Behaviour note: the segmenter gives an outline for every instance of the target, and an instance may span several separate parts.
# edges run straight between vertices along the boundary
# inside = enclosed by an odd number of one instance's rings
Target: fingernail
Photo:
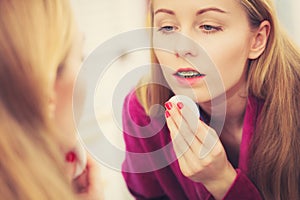
[[[76,160],[76,156],[74,152],[71,152],[67,153],[66,157],[66,161],[72,163],[70,162],[74,162]]]
[[[166,101],[165,106],[167,109],[167,110],[171,110],[172,106],[172,103],[171,102],[167,102]]]
[[[170,113],[167,111],[165,111],[165,117],[168,118],[170,117]]]
[[[182,102],[178,102],[177,105],[177,107],[181,110],[184,106]]]

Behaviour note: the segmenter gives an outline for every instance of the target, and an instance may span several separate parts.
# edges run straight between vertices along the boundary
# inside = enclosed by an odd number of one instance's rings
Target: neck
[[[245,111],[247,103],[247,89],[245,81],[244,84],[236,84],[240,86],[238,86],[234,87],[226,92],[226,97],[221,99],[217,105],[214,105],[214,110],[212,114],[211,104],[211,100],[210,102],[201,103],[200,105],[203,110],[209,115],[214,115],[214,119],[217,123],[216,124],[220,123],[224,123],[223,130],[222,128],[221,132],[226,132],[234,134],[235,133],[239,132],[243,126],[243,123]],[[219,114],[218,110],[220,110]],[[225,108],[226,110],[223,109]]]
[[[247,97],[242,97],[241,96],[227,100],[227,109],[224,126],[224,131],[233,133],[239,130],[243,127],[244,116],[247,103]]]

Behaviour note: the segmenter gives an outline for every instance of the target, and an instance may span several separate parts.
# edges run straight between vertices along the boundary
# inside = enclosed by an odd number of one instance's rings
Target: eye
[[[220,31],[222,31],[222,27],[218,26],[208,25],[204,24],[206,25],[201,25],[199,28],[205,33],[214,33]]]
[[[170,33],[175,31],[176,29],[176,27],[172,26],[164,26],[160,28],[159,27],[158,32],[166,33]]]

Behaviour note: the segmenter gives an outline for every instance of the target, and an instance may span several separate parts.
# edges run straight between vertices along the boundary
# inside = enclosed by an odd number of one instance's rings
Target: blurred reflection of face
[[[73,111],[73,90],[75,83],[77,74],[82,63],[83,35],[77,30],[71,48],[65,60],[57,70],[57,75],[55,83],[55,93],[56,98],[55,103],[55,119],[62,137],[65,145],[64,150],[68,151],[72,150],[75,146],[76,142],[76,128],[74,120]],[[79,102],[83,102],[84,93],[82,90],[82,95],[75,98],[82,98],[82,101],[80,99]],[[77,106],[79,107],[83,105],[75,105],[77,110]]]
[[[207,63],[200,62],[210,58],[221,78],[221,80],[226,92],[232,91],[236,91],[245,86],[246,82],[246,65],[248,58],[253,34],[250,29],[246,13],[237,0],[216,0],[212,1],[198,0],[188,0],[184,1],[180,0],[152,0],[153,5],[153,26],[158,29],[153,32],[153,38],[154,46],[156,41],[174,43],[169,52],[156,49],[155,54],[162,67],[163,74],[169,85],[175,94],[179,93],[184,94],[189,90],[194,94],[198,94],[195,100],[199,103],[209,101],[214,98],[206,83],[206,81],[216,75],[207,69]],[[182,34],[196,42],[194,44],[187,42],[181,37],[175,39],[171,42],[167,40],[178,33]],[[186,61],[190,59],[195,60],[198,66],[194,66]],[[197,49],[198,44],[207,53],[199,52]]]

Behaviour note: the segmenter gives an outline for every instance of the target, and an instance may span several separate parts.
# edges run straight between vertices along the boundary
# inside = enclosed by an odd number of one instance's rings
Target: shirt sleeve
[[[151,142],[147,138],[143,137],[146,133],[141,131],[146,129],[140,128],[147,125],[150,121],[143,108],[139,103],[136,98],[135,93],[131,92],[126,98],[124,103],[122,116],[123,122],[123,135],[126,147],[126,152],[125,159],[122,165],[122,174],[125,181],[130,192],[136,199],[141,200],[151,199],[155,200],[164,199],[168,199],[158,181],[156,178],[155,171],[142,172],[143,165],[151,165],[151,158],[147,156],[147,152],[151,151],[150,146],[147,142]],[[142,157],[136,156],[138,154],[142,155]]]
[[[236,169],[237,173],[237,176],[230,188],[227,192],[223,199],[224,200],[233,200],[237,199],[250,200],[262,200],[262,198],[259,191],[258,190],[252,182],[246,175],[246,174],[239,169]],[[211,194],[207,200],[214,200],[214,198]]]

